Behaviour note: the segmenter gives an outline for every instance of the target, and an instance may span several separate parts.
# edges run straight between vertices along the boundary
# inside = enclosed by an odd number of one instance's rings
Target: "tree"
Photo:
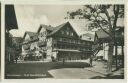
[[[111,37],[109,37],[111,41],[109,41],[108,59],[108,70],[110,74],[112,70],[113,55],[113,51],[115,43],[116,45],[115,36],[115,30],[117,26],[117,20],[120,18],[124,18],[124,5],[83,5],[85,6],[81,9],[79,9],[73,12],[69,12],[68,10],[68,13],[67,13],[70,19],[74,19],[75,16],[80,15],[85,19],[89,19],[87,20],[91,22],[89,23],[88,27],[92,29],[95,28],[99,28],[101,29],[110,36]],[[116,50],[117,52],[117,49]],[[117,62],[116,63],[117,65]]]

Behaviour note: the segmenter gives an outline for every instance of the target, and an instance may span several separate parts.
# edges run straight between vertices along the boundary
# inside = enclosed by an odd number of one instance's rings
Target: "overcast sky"
[[[67,11],[73,11],[79,8],[81,8],[84,6],[76,5],[15,5],[15,9],[18,25],[19,30],[18,28],[18,30],[14,30],[14,29],[9,32],[14,36],[21,36],[21,37],[23,36],[25,31],[29,31],[36,32],[40,25],[41,24],[45,24],[55,26],[59,25],[67,21],[69,21],[69,20],[65,20],[64,18],[66,15]],[[70,22],[78,33],[79,33],[83,30],[80,29],[80,27],[76,27],[80,25],[80,26],[82,25],[83,27],[83,24],[80,23],[86,23],[86,20],[79,22],[81,21],[75,20],[75,22],[73,22],[70,20]]]
[[[15,6],[15,11],[17,19],[18,25],[18,29],[16,30],[14,29],[9,32],[14,36],[18,37],[20,37],[18,36],[23,37],[23,36],[26,30],[27,31],[37,32],[38,27],[39,29],[40,24],[44,24],[48,25],[57,26],[65,22],[69,21],[78,34],[78,35],[82,34],[86,32],[85,29],[87,28],[86,25],[87,23],[88,25],[88,21],[84,19],[82,20],[77,20],[79,19],[73,20],[65,20],[64,18],[66,15],[67,11],[74,11],[78,9],[84,7],[81,5],[15,5],[14,8]],[[118,20],[120,21],[116,24],[118,24],[122,25],[123,21],[124,20]]]

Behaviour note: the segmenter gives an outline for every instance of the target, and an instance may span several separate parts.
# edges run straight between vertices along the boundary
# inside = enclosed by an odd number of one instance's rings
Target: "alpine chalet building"
[[[27,32],[29,31],[25,32],[23,39],[24,40],[22,46],[22,59],[25,60],[35,60],[36,56],[35,58],[36,49],[38,41],[38,37],[36,33],[32,32]]]
[[[36,50],[34,56],[42,56],[39,58],[43,58],[39,60],[50,60],[54,58],[56,60],[63,60],[61,59],[70,60],[77,60],[86,59],[92,55],[92,46],[93,42],[81,39],[73,28],[71,24],[69,22],[65,22],[67,23],[64,23],[60,25],[55,27],[44,25],[40,25],[40,26],[36,34],[37,36],[38,34],[38,36],[37,40],[33,42],[33,43],[36,42],[35,49]],[[31,43],[28,44],[33,46],[32,43]],[[31,48],[27,49],[30,50],[30,49]],[[39,52],[36,52],[37,51]]]

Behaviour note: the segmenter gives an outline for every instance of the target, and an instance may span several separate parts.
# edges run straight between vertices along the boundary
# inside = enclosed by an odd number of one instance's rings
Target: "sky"
[[[38,28],[39,28],[40,24],[44,24],[48,25],[57,26],[68,21],[70,22],[73,27],[74,27],[78,34],[82,32],[80,31],[83,31],[81,27],[81,29],[77,26],[81,26],[86,23],[86,20],[80,20],[82,21],[78,20],[73,21],[71,20],[65,20],[64,17],[66,17],[67,11],[74,11],[78,9],[84,7],[80,5],[15,5],[14,8],[15,6],[15,11],[17,19],[18,25],[18,29],[14,29],[10,31],[11,34],[16,37],[23,37],[23,36],[26,30],[27,31],[37,32]]]
[[[66,17],[67,13],[67,11],[74,11],[80,8],[84,8],[83,7],[82,5],[14,5],[18,24],[18,29],[14,29],[9,32],[15,37],[23,37],[23,36],[25,32],[26,31],[37,32],[38,28],[39,28],[40,24],[44,24],[53,26],[54,27],[66,22],[69,21],[73,27],[76,31],[78,35],[80,35],[86,33],[88,21],[84,19],[77,19],[73,20],[69,19],[71,20],[63,19]],[[119,20],[117,23],[117,24],[121,25],[125,22],[123,20]],[[109,14],[111,11],[110,9],[110,11]]]

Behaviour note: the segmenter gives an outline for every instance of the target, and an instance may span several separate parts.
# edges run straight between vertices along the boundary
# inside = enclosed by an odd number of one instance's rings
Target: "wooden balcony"
[[[59,41],[53,41],[53,44],[62,44],[69,45],[73,45],[77,46],[75,45],[80,46],[93,46],[90,44],[82,43],[78,42],[80,43],[76,42],[72,42],[62,41],[57,40]],[[88,43],[89,43],[89,42],[88,41]]]
[[[41,41],[36,44],[40,47],[45,46],[46,46],[46,41]]]

